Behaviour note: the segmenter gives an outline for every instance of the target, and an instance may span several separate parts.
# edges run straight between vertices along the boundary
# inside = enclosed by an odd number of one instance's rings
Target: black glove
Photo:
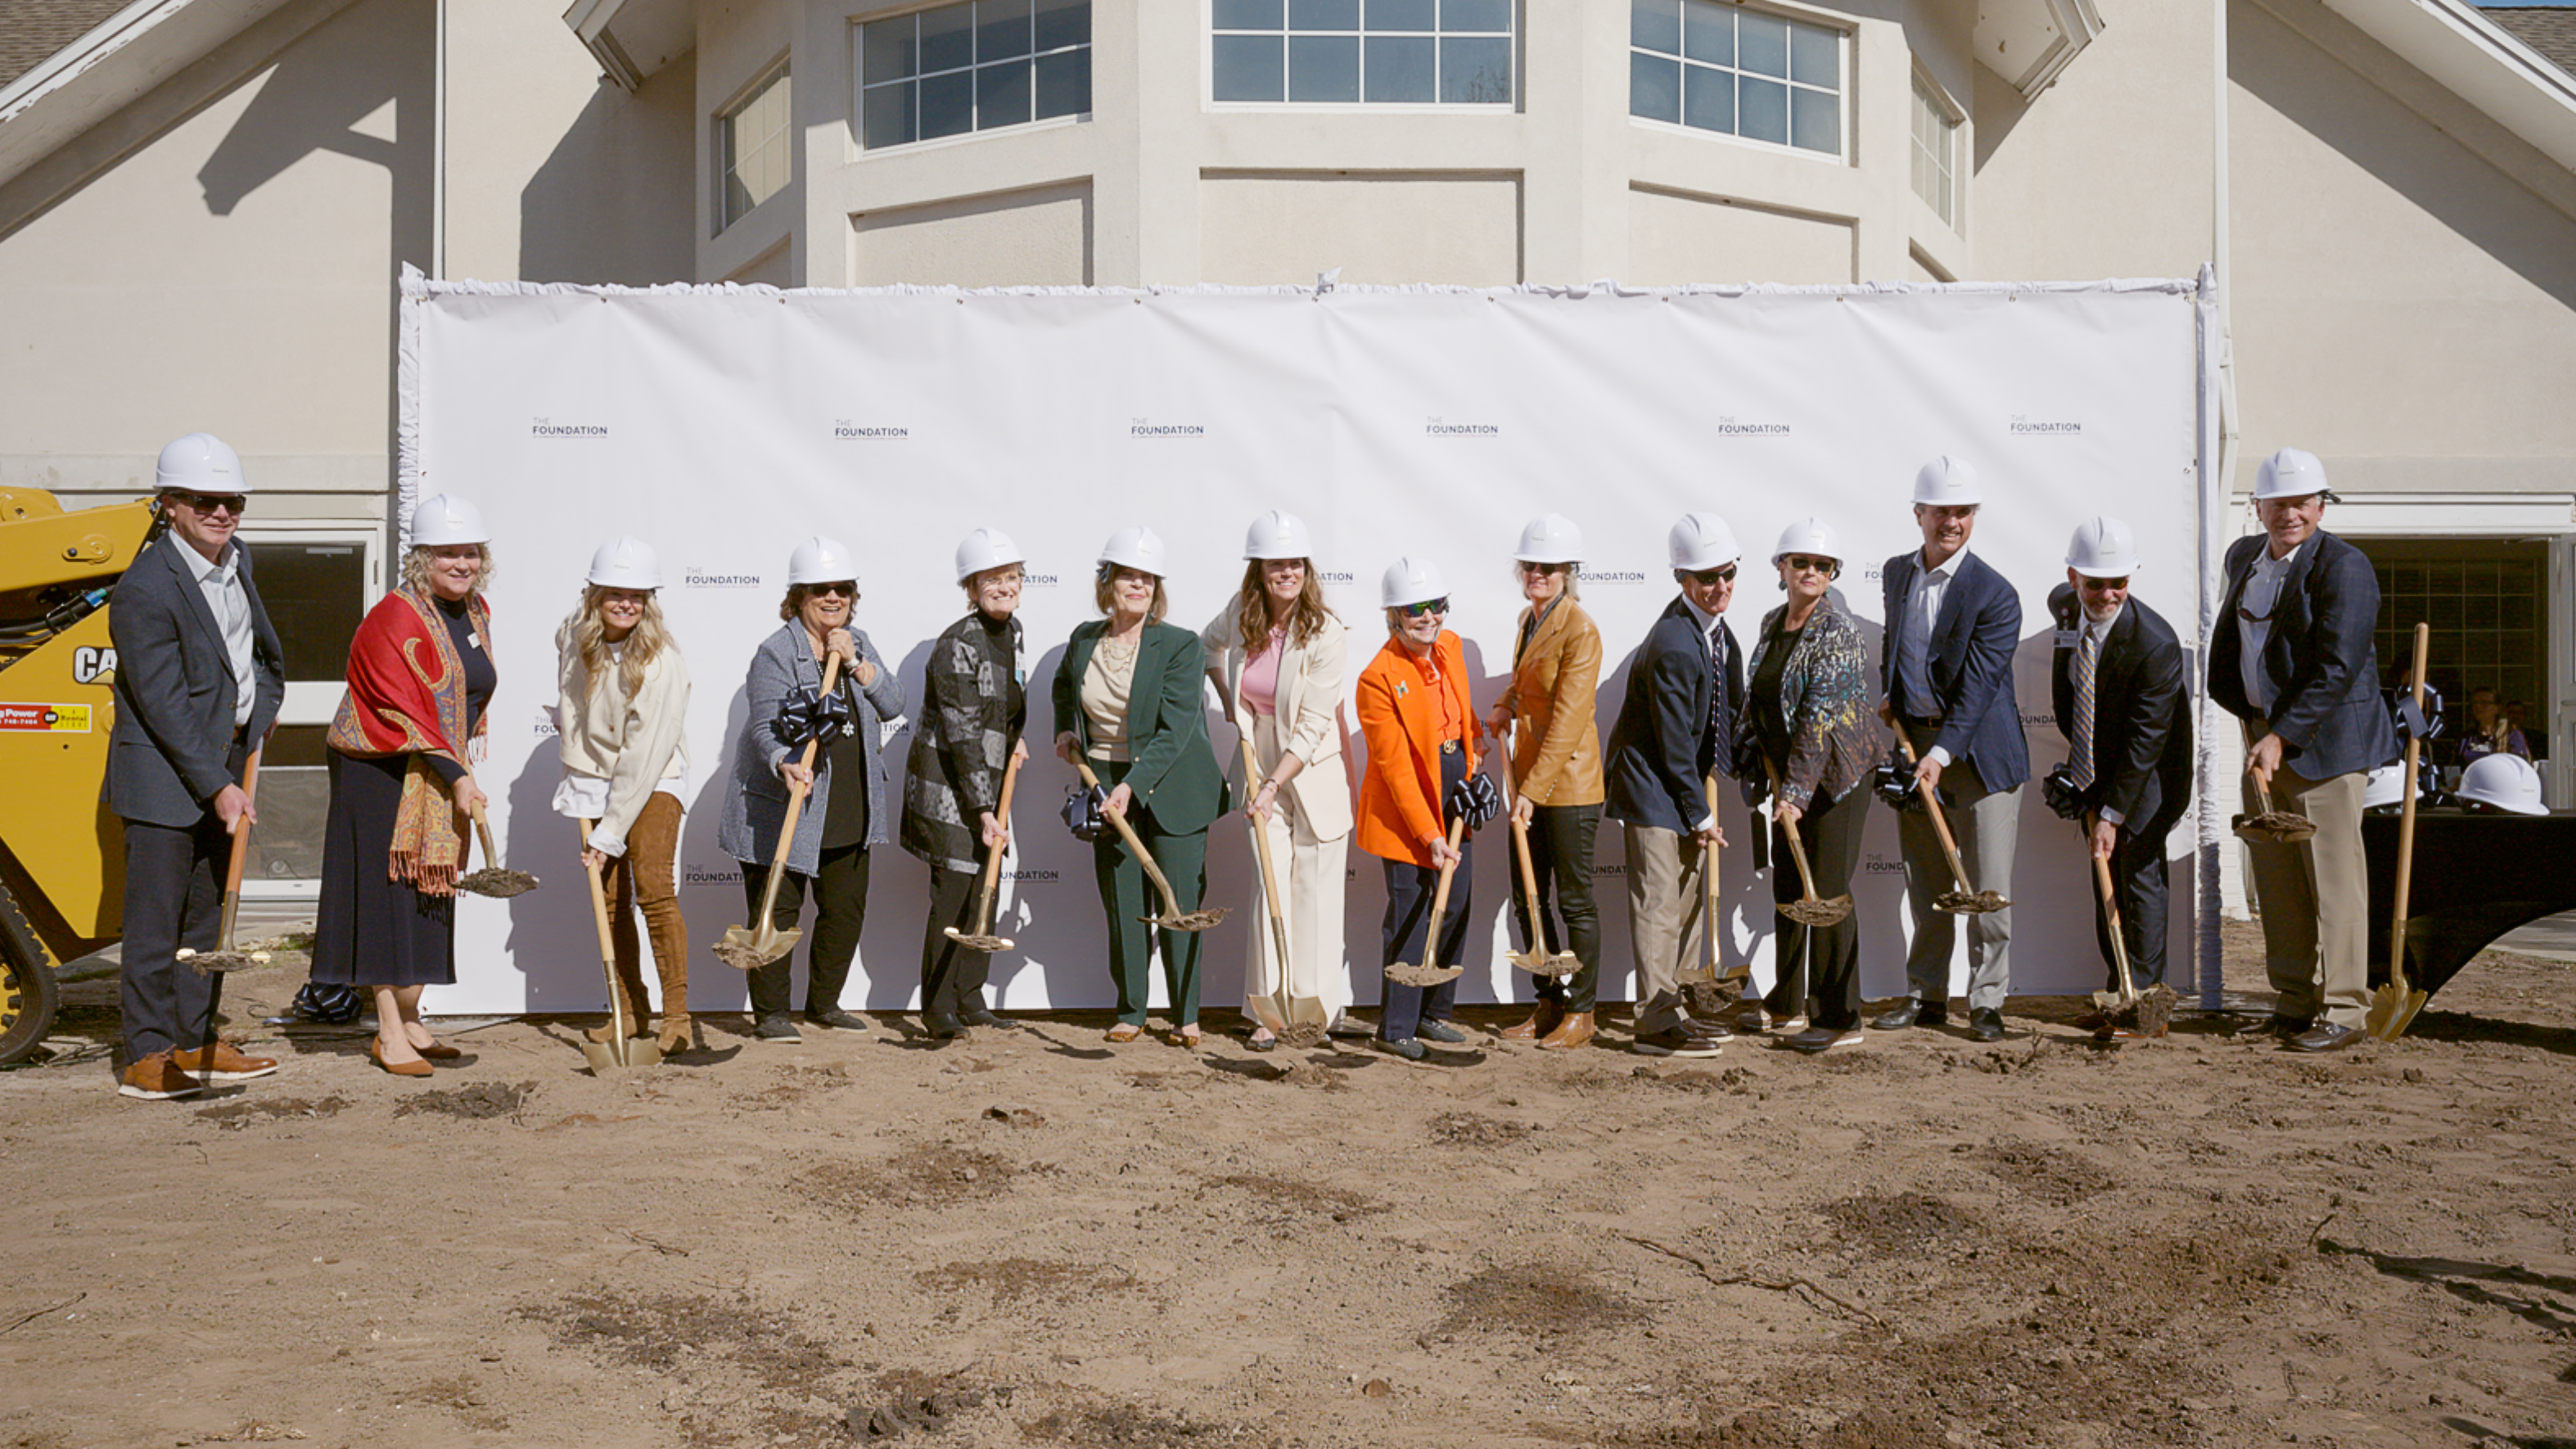
[[[1923,810],[1920,783],[1912,769],[1894,757],[1877,768],[1875,786],[1880,799],[1891,808],[1901,812]]]
[[[1107,792],[1100,787],[1076,785],[1068,788],[1062,814],[1074,838],[1086,841],[1096,841],[1111,830],[1104,808]]]
[[[2425,704],[2419,708],[2410,689],[2395,691],[2391,706],[2393,719],[2401,748],[2410,738],[2428,740],[2439,737],[2443,733],[2445,722],[2439,693],[2428,686],[2425,692]]]
[[[2082,794],[2071,781],[2069,764],[2061,764],[2049,772],[2043,781],[2043,799],[2052,812],[2064,819],[2079,820],[2085,812]]]
[[[1490,776],[1479,774],[1468,776],[1448,792],[1444,807],[1446,814],[1463,818],[1470,830],[1479,828],[1501,812],[1501,794]]]
[[[793,748],[810,740],[826,746],[855,727],[855,713],[847,697],[837,689],[829,696],[820,696],[811,688],[801,685],[782,703],[776,726],[779,739]]]

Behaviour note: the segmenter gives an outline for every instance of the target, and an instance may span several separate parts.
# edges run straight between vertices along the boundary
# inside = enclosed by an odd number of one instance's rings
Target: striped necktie
[[[2094,755],[2095,693],[2098,652],[2097,634],[2087,626],[2082,633],[2074,665],[2074,714],[2071,733],[2071,779],[2077,790],[2089,789],[2095,781],[2096,771]]]

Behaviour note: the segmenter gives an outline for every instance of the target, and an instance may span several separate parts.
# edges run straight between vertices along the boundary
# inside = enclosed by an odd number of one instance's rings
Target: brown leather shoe
[[[433,1075],[434,1069],[427,1060],[415,1060],[400,1062],[390,1062],[381,1054],[381,1040],[370,1037],[367,1049],[368,1056],[375,1065],[387,1073],[403,1077],[420,1078]]]
[[[1580,1048],[1591,1042],[1595,1035],[1594,1014],[1589,1012],[1565,1013],[1558,1025],[1538,1042],[1540,1048],[1550,1050],[1570,1050]]]
[[[1552,998],[1542,998],[1537,1003],[1532,1015],[1521,1023],[1503,1029],[1498,1035],[1508,1041],[1536,1041],[1556,1031],[1567,1017],[1560,1002]]]
[[[182,1071],[205,1080],[222,1082],[248,1080],[274,1073],[278,1064],[274,1059],[251,1057],[242,1053],[231,1043],[219,1039],[211,1046],[190,1051],[174,1050],[168,1054],[172,1065]]]
[[[657,1045],[665,1055],[691,1048],[695,1040],[692,1018],[686,1013],[666,1013],[658,1026]]]
[[[171,1054],[165,1051],[147,1056],[131,1064],[121,1076],[119,1090],[120,1095],[148,1100],[163,1100],[197,1095],[206,1091],[206,1083],[184,1072],[170,1061]]]

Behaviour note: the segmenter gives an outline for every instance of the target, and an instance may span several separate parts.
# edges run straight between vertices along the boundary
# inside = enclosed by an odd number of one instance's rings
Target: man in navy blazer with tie
[[[1945,456],[1922,467],[1916,479],[1912,506],[1924,545],[1887,561],[1882,577],[1885,625],[1883,721],[1902,729],[1917,753],[1916,779],[1921,790],[1938,790],[1970,880],[1958,888],[2009,893],[2018,827],[2019,789],[2030,773],[2011,671],[2022,618],[2016,589],[1968,549],[1982,497],[1973,467]],[[1898,813],[1914,937],[1907,958],[1908,998],[1871,1023],[1877,1030],[1946,1023],[1955,918],[1935,908],[1936,898],[1953,887],[1947,857],[1925,809]],[[2002,1038],[2001,1006],[2010,992],[2008,908],[1969,918],[1969,1030],[1980,1041]]]
[[[2108,861],[2132,984],[2141,989],[2164,980],[2169,894],[2166,838],[2191,801],[2193,742],[2184,656],[2177,634],[2153,609],[2129,596],[2130,576],[2139,565],[2133,532],[2119,519],[2098,516],[2079,527],[2069,545],[2067,582],[2054,589],[2048,603],[2057,628],[2051,680],[2055,718],[2071,746],[2066,778],[2081,805],[2091,860]],[[2106,966],[2114,965],[2108,922],[2096,893],[2097,936]]]
[[[2367,1014],[2368,882],[2360,828],[2367,772],[2396,758],[2399,749],[2388,710],[2380,699],[2374,637],[2381,594],[2371,560],[2320,525],[2330,493],[2320,460],[2297,448],[2284,448],[2262,463],[2253,500],[2265,533],[2232,543],[2225,560],[2226,594],[2210,644],[2209,689],[2218,703],[2247,723],[2246,809],[2258,809],[2256,785],[2268,784],[2274,808],[2304,814],[2317,825],[2313,837],[2298,842],[2250,842],[2249,853],[2266,939],[2267,969],[2277,997],[2273,1016],[2254,1031],[2278,1035],[2299,1051],[2333,1051],[2357,1041]]]
[[[194,971],[175,957],[180,947],[209,951],[217,945],[219,901],[235,832],[250,830],[256,814],[239,782],[248,756],[275,720],[285,695],[282,648],[252,580],[249,555],[234,537],[250,491],[235,451],[212,435],[194,432],[165,446],[156,469],[157,505],[167,529],[118,580],[111,605],[115,714],[102,797],[123,820],[126,859],[121,984],[125,1065],[120,1094],[153,1100],[194,1095],[209,1082],[240,1081],[275,1071],[273,1059],[247,1057],[213,1030],[222,976]]]

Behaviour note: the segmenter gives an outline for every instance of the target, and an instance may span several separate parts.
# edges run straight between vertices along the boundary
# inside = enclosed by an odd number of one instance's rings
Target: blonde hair
[[[1103,563],[1095,575],[1095,607],[1103,616],[1113,616],[1115,612],[1114,577],[1122,565]],[[1158,575],[1150,575],[1154,580],[1154,592],[1146,615],[1147,623],[1162,623],[1168,611],[1168,602],[1163,579]],[[1140,573],[1144,570],[1130,570]]]
[[[430,546],[416,545],[405,555],[402,567],[403,588],[425,601],[436,598],[429,581],[429,571],[436,549]],[[494,565],[489,544],[476,544],[481,560],[475,583],[469,591],[468,598],[479,595],[488,585],[494,575]]]
[[[589,693],[596,694],[605,676],[610,657],[602,606],[610,587],[586,584],[578,605],[565,622],[565,630],[583,665]],[[657,590],[631,590],[644,596],[642,617],[625,638],[618,665],[623,692],[632,699],[641,689],[647,667],[672,643],[659,606]]]
[[[1561,568],[1565,571],[1564,597],[1580,600],[1579,580],[1580,574],[1580,564],[1572,562],[1565,562],[1560,564],[1542,564],[1535,567]],[[1521,585],[1524,570],[1534,566],[1524,561],[1514,560],[1511,566],[1513,582],[1516,588]]]
[[[1248,560],[1237,602],[1237,630],[1248,660],[1267,648],[1270,633],[1269,606],[1265,574],[1266,560]],[[1303,647],[1310,644],[1333,614],[1324,601],[1320,583],[1311,559],[1303,559],[1304,575],[1300,593],[1291,608],[1287,634],[1289,647]]]

